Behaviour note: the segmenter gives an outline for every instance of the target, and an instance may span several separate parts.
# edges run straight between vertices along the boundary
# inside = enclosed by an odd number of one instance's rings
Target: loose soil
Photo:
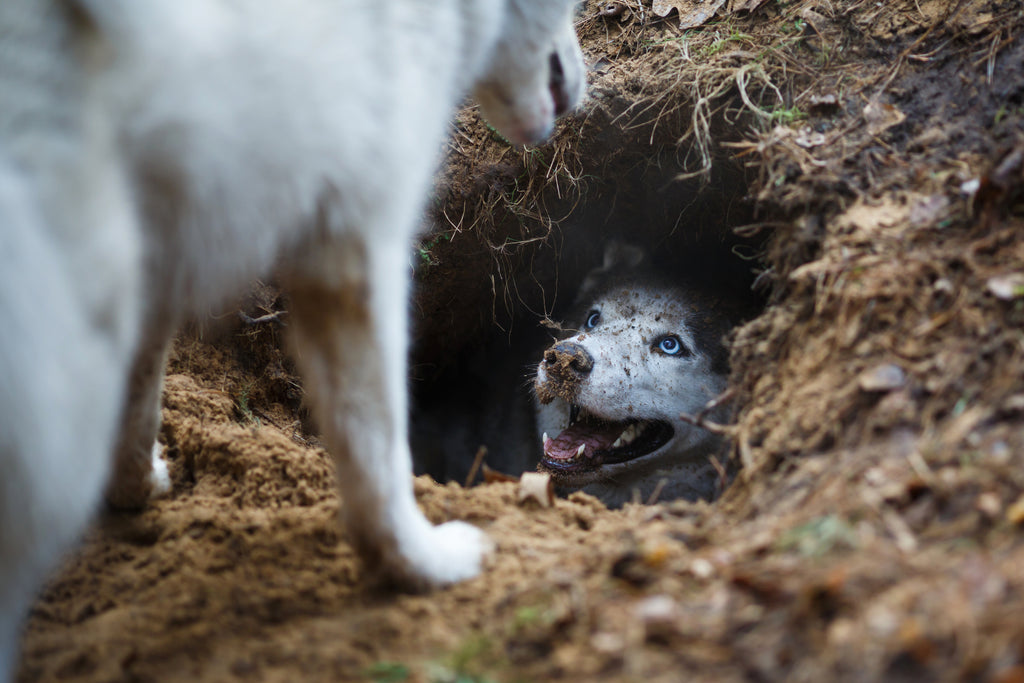
[[[519,500],[515,481],[463,486],[417,477],[416,495],[431,520],[465,519],[488,530],[498,550],[482,577],[425,595],[396,594],[362,569],[339,526],[332,466],[303,410],[301,387],[280,344],[288,307],[272,287],[259,286],[242,306],[249,322],[188,331],[175,344],[165,385],[162,433],[174,483],[173,492],[136,516],[103,516],[43,591],[28,621],[18,681],[714,681],[933,680],[1024,681],[1024,61],[1024,10],[1016,0],[717,2],[718,15],[697,28],[681,29],[676,11],[694,3],[586,3],[578,23],[593,70],[586,107],[562,123],[555,141],[537,149],[512,149],[466,109],[456,124],[417,256],[415,379],[417,397],[465,391],[463,406],[505,401],[492,383],[467,383],[468,365],[485,375],[511,353],[520,387],[534,337],[551,339],[537,320],[560,311],[609,238],[626,236],[648,247],[664,267],[687,270],[758,310],[732,337],[731,421],[720,428],[741,473],[718,502],[631,505],[612,511],[579,492],[548,507]],[[467,416],[464,454],[471,460],[485,419]],[[510,429],[488,433],[489,451],[527,437]]]

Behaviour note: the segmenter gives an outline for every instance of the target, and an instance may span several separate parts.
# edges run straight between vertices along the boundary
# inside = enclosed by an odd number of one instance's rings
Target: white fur
[[[684,289],[644,283],[640,278],[611,288],[587,301],[577,334],[565,340],[583,347],[593,361],[592,369],[584,374],[573,402],[589,414],[609,421],[660,420],[670,424],[675,434],[663,446],[641,457],[556,479],[567,488],[580,488],[602,499],[607,505],[618,506],[633,499],[635,489],[645,501],[656,489],[660,499],[712,497],[719,492],[719,475],[708,459],[720,443],[716,436],[681,419],[679,414],[695,415],[726,388],[727,378],[724,373],[713,371],[711,358],[700,350],[689,323],[694,312]],[[557,397],[547,404],[537,403],[537,435],[554,437],[569,425],[569,402]],[[669,356],[652,349],[665,334],[676,334],[693,355]],[[547,362],[538,364],[536,382],[541,388],[549,382]],[[599,312],[599,323],[591,329],[586,329],[586,318],[592,312]]]
[[[13,668],[18,627],[36,587],[87,522],[107,486],[108,501],[134,508],[169,484],[155,447],[162,369],[168,340],[184,316],[200,314],[236,295],[254,278],[276,269],[291,298],[294,349],[326,441],[336,458],[350,534],[368,559],[392,577],[416,586],[443,584],[477,574],[489,541],[473,526],[455,522],[434,528],[420,514],[412,494],[406,430],[406,312],[411,237],[452,110],[464,93],[475,89],[492,121],[511,139],[522,143],[550,133],[554,115],[548,59],[557,50],[564,73],[563,95],[574,105],[582,95],[584,69],[572,29],[570,0],[391,0],[377,3],[352,0],[3,0],[0,11],[0,379],[0,680]]]

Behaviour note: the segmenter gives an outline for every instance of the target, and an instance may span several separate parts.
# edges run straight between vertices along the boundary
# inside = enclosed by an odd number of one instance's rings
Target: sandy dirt
[[[731,423],[719,425],[741,474],[720,500],[710,503],[671,502],[612,511],[577,493],[550,506],[518,501],[517,483],[447,484],[416,478],[417,499],[433,522],[463,518],[486,529],[498,545],[488,571],[474,580],[426,595],[397,594],[363,570],[337,521],[340,506],[329,457],[319,445],[281,341],[286,314],[216,332],[189,330],[175,344],[166,379],[161,434],[175,487],[140,515],[103,515],[42,593],[27,624],[18,681],[460,681],[1024,681],[1024,79],[1024,10],[1016,0],[927,0],[887,2],[727,2],[702,27],[680,29],[678,12],[694,4],[657,2],[661,19],[646,2],[587,3],[579,26],[593,70],[588,107],[562,124],[554,142],[536,150],[513,150],[466,111],[457,124],[420,250],[415,304],[417,381],[448,381],[471,349],[556,309],[601,249],[601,239],[624,231],[614,212],[627,209],[633,234],[669,258],[718,263],[701,245],[748,257],[736,278],[718,269],[723,289],[739,284],[759,313],[732,336]],[[258,287],[242,307],[251,318],[287,310],[272,287]]]

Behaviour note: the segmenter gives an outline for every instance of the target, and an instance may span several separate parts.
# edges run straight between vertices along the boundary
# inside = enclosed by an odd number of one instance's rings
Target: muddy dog
[[[478,574],[489,544],[481,530],[458,521],[433,528],[418,510],[412,492],[406,430],[406,308],[412,235],[452,111],[467,91],[475,95],[486,117],[514,143],[537,141],[551,133],[555,116],[574,107],[582,96],[584,69],[573,26],[571,0],[391,0],[387,2],[218,0],[6,0],[0,3],[0,390],[0,679],[12,669],[20,621],[35,591],[104,498],[118,508],[137,508],[169,485],[155,442],[162,372],[168,341],[184,317],[204,313],[240,293],[253,278],[274,271],[290,295],[292,344],[323,436],[336,460],[348,528],[364,559],[398,581],[418,588],[455,581]]]
[[[642,250],[617,243],[608,246],[603,266],[591,271],[583,283],[576,302],[574,333],[545,350],[535,380],[537,430],[543,452],[539,468],[550,473],[561,490],[583,489],[615,507],[634,499],[637,491],[643,501],[656,494],[659,500],[713,498],[721,491],[722,473],[710,460],[721,444],[717,436],[680,418],[681,414],[695,415],[727,387],[727,354],[722,339],[736,321],[728,309],[696,290],[641,272]]]

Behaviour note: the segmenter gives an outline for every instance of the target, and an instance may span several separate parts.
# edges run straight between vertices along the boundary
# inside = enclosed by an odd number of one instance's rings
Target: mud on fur
[[[720,437],[681,418],[680,414],[695,415],[726,388],[728,369],[724,336],[737,321],[731,308],[691,287],[653,276],[640,267],[645,254],[638,248],[612,242],[606,250],[604,264],[587,275],[579,293],[571,324],[575,333],[547,348],[538,366],[535,383],[537,428],[543,453],[539,468],[550,473],[561,489],[583,489],[614,507],[634,499],[636,490],[644,501],[655,495],[660,499],[713,499],[724,485],[722,470],[710,461],[721,449]],[[724,409],[718,408],[708,416],[717,418]]]

